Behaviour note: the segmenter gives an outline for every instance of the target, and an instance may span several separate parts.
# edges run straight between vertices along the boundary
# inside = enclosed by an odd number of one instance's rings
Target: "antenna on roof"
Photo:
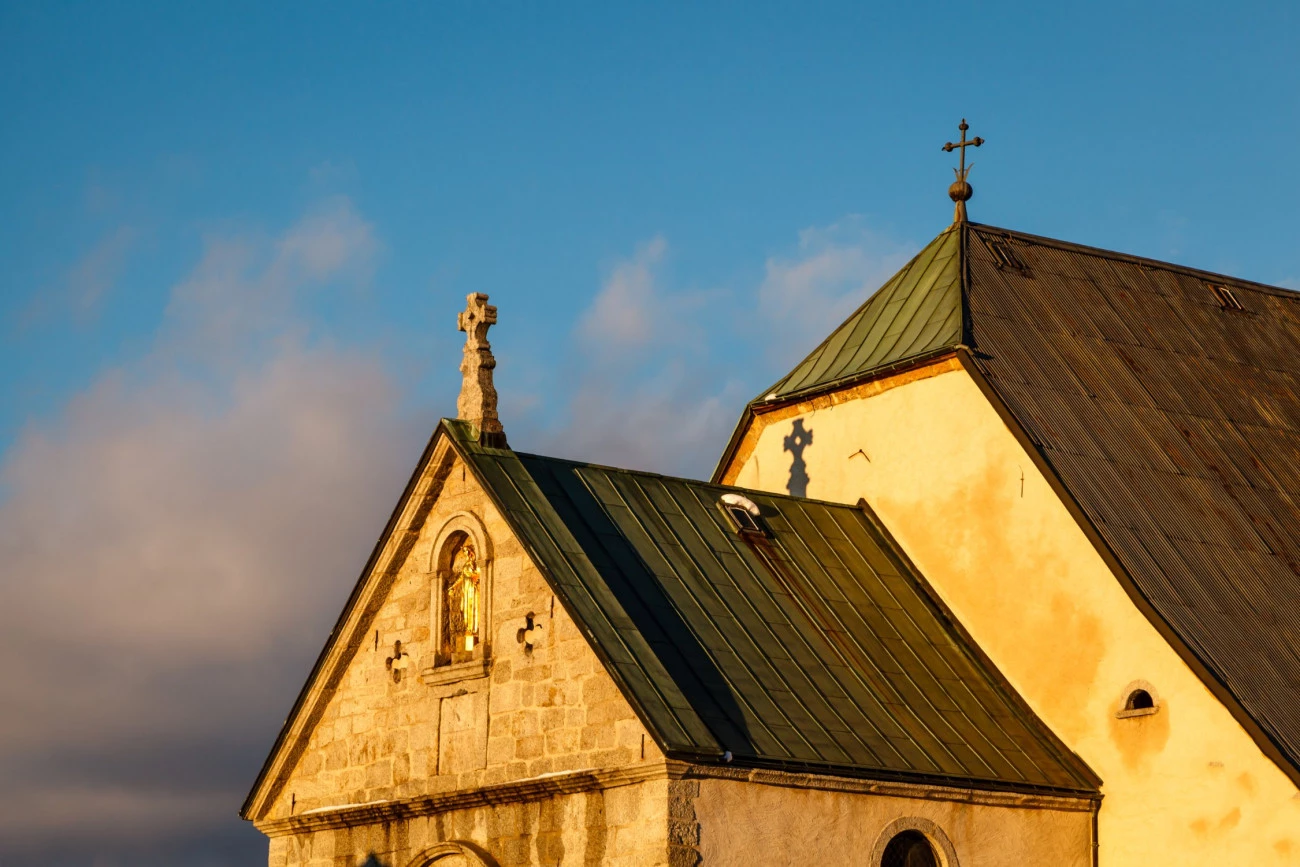
[[[967,221],[966,202],[973,196],[973,189],[967,181],[967,177],[974,164],[967,166],[965,158],[966,148],[971,146],[978,147],[986,141],[978,136],[970,140],[966,139],[966,132],[969,127],[964,117],[959,126],[962,138],[958,143],[948,142],[941,148],[948,153],[960,148],[960,168],[955,168],[956,180],[949,188],[949,196],[955,202],[954,223],[961,223]]]

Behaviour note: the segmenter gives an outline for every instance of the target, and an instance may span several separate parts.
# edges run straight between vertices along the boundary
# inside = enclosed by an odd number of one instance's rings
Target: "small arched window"
[[[933,846],[923,834],[916,830],[905,830],[891,838],[884,850],[879,867],[939,867],[939,862]]]
[[[1125,710],[1149,709],[1154,707],[1154,701],[1149,692],[1142,689],[1135,689],[1127,698],[1125,704]]]
[[[1133,682],[1126,686],[1122,694],[1120,708],[1114,716],[1121,719],[1149,715],[1158,712],[1160,708],[1160,701],[1154,687],[1146,681],[1139,680]]]

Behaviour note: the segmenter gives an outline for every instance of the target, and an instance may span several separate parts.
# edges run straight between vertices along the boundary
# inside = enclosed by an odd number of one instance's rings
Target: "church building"
[[[710,481],[689,480],[514,452],[498,417],[488,333],[497,311],[476,293],[457,323],[467,336],[458,417],[439,423],[241,810],[270,839],[270,867],[815,864],[819,867],[1120,867],[1124,865],[1300,865],[1300,295],[1283,289],[967,221],[964,156],[953,222],[788,374],[747,405]]]

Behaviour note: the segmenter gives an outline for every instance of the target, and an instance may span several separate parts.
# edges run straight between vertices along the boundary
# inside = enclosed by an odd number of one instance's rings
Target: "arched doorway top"
[[[451,841],[438,844],[423,851],[410,862],[409,867],[499,867],[493,858],[485,851],[471,843],[455,841]]]

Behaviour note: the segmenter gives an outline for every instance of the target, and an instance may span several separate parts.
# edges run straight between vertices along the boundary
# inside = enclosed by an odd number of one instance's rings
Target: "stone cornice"
[[[409,819],[463,809],[544,800],[555,796],[599,791],[674,777],[672,763],[656,762],[616,769],[585,770],[556,774],[501,784],[388,801],[321,809],[291,817],[255,822],[256,828],[271,837]]]
[[[924,800],[934,800],[1000,807],[1077,812],[1094,812],[1102,796],[1065,797],[852,778],[730,766],[699,765],[671,760],[610,769],[580,770],[471,789],[465,789],[395,800],[319,809],[295,816],[255,822],[257,828],[270,837],[275,837],[410,819],[464,809],[537,801],[563,795],[600,791],[657,780],[714,779],[761,785]]]

